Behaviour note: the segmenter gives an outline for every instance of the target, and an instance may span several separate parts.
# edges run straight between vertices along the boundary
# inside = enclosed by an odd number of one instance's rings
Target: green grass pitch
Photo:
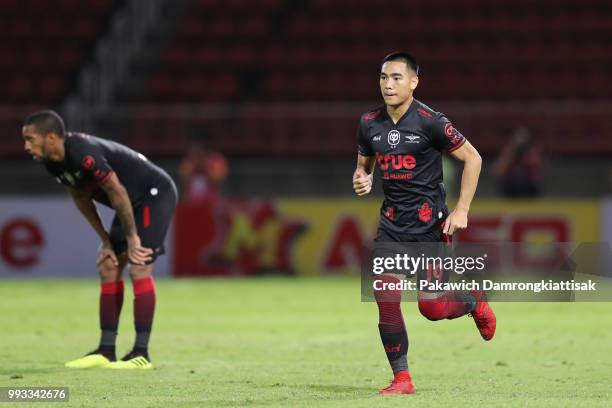
[[[63,368],[63,363],[95,348],[98,340],[98,283],[93,280],[12,280],[0,282],[0,386],[70,386],[70,402],[50,405],[56,407],[128,406],[137,407],[211,406],[414,407],[603,407],[612,405],[612,305],[603,303],[493,303],[498,319],[498,332],[491,343],[482,341],[470,317],[431,323],[420,315],[414,302],[402,305],[410,339],[409,362],[418,394],[407,396],[378,396],[375,391],[388,385],[391,375],[378,335],[376,305],[361,302],[358,278],[261,278],[249,279],[159,280],[157,311],[150,351],[156,369],[148,371],[74,370]],[[127,286],[118,342],[118,355],[128,351],[133,341],[131,289]]]

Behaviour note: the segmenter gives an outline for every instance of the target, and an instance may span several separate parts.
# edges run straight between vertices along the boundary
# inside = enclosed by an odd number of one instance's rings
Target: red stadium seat
[[[16,49],[4,48],[0,49],[0,66],[8,91],[0,95],[0,104],[22,103],[48,105],[61,102],[62,97],[67,93],[67,80],[73,77],[77,74],[84,50],[92,46],[91,40],[98,34],[100,25],[109,15],[113,6],[112,0],[92,0],[85,2],[70,0],[41,1],[37,0],[2,0],[0,4],[0,12],[2,19],[0,23],[0,34],[3,38],[3,43],[19,45]]]

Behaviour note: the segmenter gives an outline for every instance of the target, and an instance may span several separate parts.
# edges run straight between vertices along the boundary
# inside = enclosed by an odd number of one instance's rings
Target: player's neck
[[[396,124],[408,110],[412,103],[415,98],[411,95],[405,102],[400,105],[395,106],[387,105],[387,112],[392,121]]]
[[[65,158],[65,150],[64,141],[62,140],[61,142],[57,144],[53,151],[49,156],[49,160],[56,162],[63,162]]]

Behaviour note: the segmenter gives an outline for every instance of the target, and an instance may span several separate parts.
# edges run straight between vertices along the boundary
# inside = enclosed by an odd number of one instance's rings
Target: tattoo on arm
[[[137,235],[137,231],[134,218],[132,206],[127,192],[117,179],[106,182],[103,187],[121,223],[122,229],[126,237]],[[117,176],[113,175],[113,179]]]

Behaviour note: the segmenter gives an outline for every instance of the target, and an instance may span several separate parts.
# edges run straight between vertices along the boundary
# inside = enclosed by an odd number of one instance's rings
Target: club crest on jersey
[[[399,131],[395,130],[391,130],[388,134],[388,141],[389,145],[394,146],[398,145],[400,141],[401,137],[401,135]]]
[[[81,163],[83,168],[87,169],[85,170],[90,170],[95,166],[95,162],[94,158],[90,155],[88,155],[83,158]]]
[[[418,214],[419,220],[420,220],[425,223],[428,223],[432,218],[432,209],[427,202],[424,202],[418,210]]]

